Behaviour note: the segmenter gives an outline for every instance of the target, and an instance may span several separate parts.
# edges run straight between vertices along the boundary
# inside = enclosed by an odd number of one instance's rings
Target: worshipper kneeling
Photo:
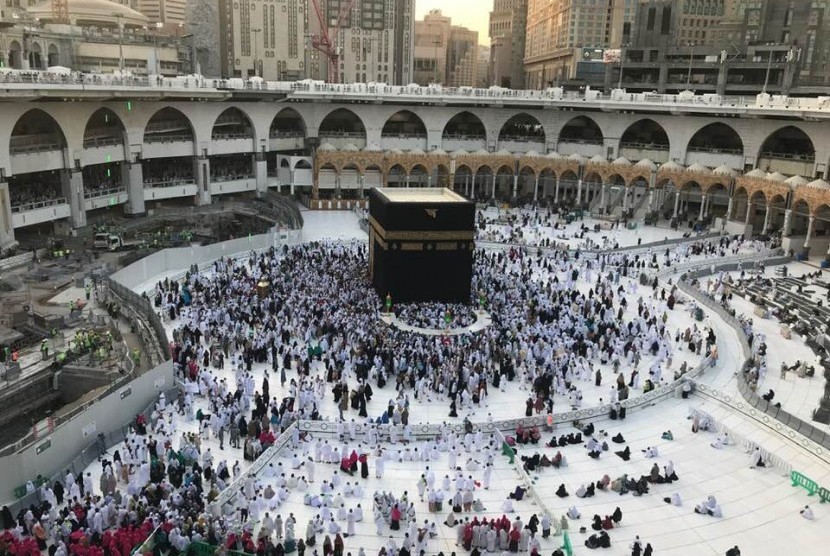
[[[610,538],[606,531],[602,531],[598,534],[594,534],[589,537],[585,542],[585,546],[590,549],[603,548],[610,548]]]

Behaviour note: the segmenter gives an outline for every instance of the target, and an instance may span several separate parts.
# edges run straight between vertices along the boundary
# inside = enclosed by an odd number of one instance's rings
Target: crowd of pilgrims
[[[580,381],[602,382],[601,364],[619,373],[609,390],[609,402],[640,386],[638,366],[647,365],[648,383],[659,384],[677,349],[687,349],[702,357],[715,338],[697,327],[673,334],[665,326],[676,301],[673,290],[652,285],[640,288],[634,278],[647,269],[680,262],[693,255],[730,254],[748,245],[740,238],[723,238],[635,256],[612,254],[591,258],[521,249],[476,253],[473,291],[484,297],[494,324],[480,334],[436,339],[385,327],[377,317],[384,301],[371,292],[365,274],[367,255],[364,244],[343,242],[287,246],[237,260],[220,259],[206,272],[190,271],[182,282],[163,280],[149,296],[174,327],[171,354],[183,387],[176,401],[160,398],[148,422],[138,418],[121,449],[101,458],[101,476],[96,486],[90,473],[78,478],[68,471],[64,479],[40,488],[40,502],[12,517],[6,508],[0,516],[12,537],[0,541],[23,552],[31,540],[54,556],[123,556],[158,525],[159,543],[173,554],[184,552],[193,540],[274,556],[295,549],[301,554],[316,534],[326,531],[335,539],[323,542],[323,554],[344,552],[339,519],[322,519],[339,510],[333,499],[359,487],[324,482],[320,494],[310,494],[318,445],[292,428],[290,444],[304,454],[292,460],[293,474],[275,473],[273,486],[247,480],[224,519],[212,519],[206,508],[241,473],[239,463],[215,456],[200,444],[210,437],[241,451],[244,458],[253,461],[296,420],[330,418],[322,404],[330,389],[340,416],[338,433],[354,441],[354,419],[346,426],[345,412],[365,423],[402,425],[402,440],[410,440],[409,414],[420,401],[444,400],[452,417],[461,409],[472,411],[507,380],[530,392],[527,412],[553,411],[556,394],[567,408],[581,405]],[[407,529],[402,547],[393,538],[380,552],[389,556],[421,552],[435,533],[434,523],[417,524],[405,494],[376,493],[373,511],[379,535],[383,526]],[[336,454],[342,473],[367,475],[367,453],[372,453],[378,478],[388,457],[428,459],[454,443],[470,444],[470,432],[462,442],[447,435],[421,447],[421,453],[382,448],[376,435],[365,439],[366,453],[344,445]],[[308,489],[307,504],[321,507],[321,514],[307,525],[305,538],[295,539],[291,514],[277,526],[271,513],[293,489]],[[481,508],[462,473],[449,488],[429,479],[420,493],[437,512],[445,495],[458,511]],[[511,551],[518,546],[533,552],[539,542],[503,519],[492,521],[478,539],[485,549],[504,531]],[[252,511],[262,518],[267,536],[256,539],[251,528],[231,529],[230,523],[244,523]],[[483,468],[488,482],[493,449],[489,438],[482,462],[470,458],[467,470]],[[173,413],[199,422],[199,433],[177,433]],[[389,398],[389,404],[370,416],[366,407],[375,392]],[[258,386],[251,373],[253,364],[266,364],[271,371]],[[467,525],[459,527],[461,544],[471,547]],[[232,367],[232,382],[212,371]],[[346,514],[347,530],[353,528],[354,508]],[[278,392],[271,392],[269,379],[281,381]],[[207,410],[197,407],[196,398],[208,400]],[[484,448],[474,434],[471,449]],[[625,294],[637,299],[631,308]]]

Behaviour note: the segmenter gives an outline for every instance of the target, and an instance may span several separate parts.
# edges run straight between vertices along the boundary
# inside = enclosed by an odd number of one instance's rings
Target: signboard
[[[36,447],[36,454],[40,454],[51,447],[51,441],[52,440],[48,439],[47,440]]]
[[[97,428],[96,423],[94,421],[83,427],[82,431],[82,435],[83,437],[87,437],[92,435],[96,432]]]
[[[603,62],[607,64],[612,63],[620,63],[622,58],[622,49],[605,49],[603,55]]]
[[[582,61],[593,61],[600,62],[604,60],[605,49],[597,48],[583,48],[582,53]]]

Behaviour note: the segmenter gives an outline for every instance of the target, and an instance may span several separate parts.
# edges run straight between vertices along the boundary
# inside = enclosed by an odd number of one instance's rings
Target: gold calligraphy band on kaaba
[[[387,241],[404,241],[408,240],[435,241],[470,241],[474,240],[475,231],[386,231],[374,218],[370,216],[368,221],[377,235]]]

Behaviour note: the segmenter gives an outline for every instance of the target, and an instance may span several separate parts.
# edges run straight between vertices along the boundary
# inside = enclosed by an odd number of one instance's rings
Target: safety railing
[[[11,213],[19,213],[60,205],[66,204],[67,200],[63,197],[56,198],[11,206]]]
[[[196,181],[192,178],[185,178],[181,179],[164,180],[152,181],[143,181],[143,187],[151,189],[154,188],[166,188],[179,186],[194,185]]]
[[[84,199],[90,199],[104,197],[115,195],[126,192],[126,187],[115,187],[115,188],[92,190],[84,190]]]

